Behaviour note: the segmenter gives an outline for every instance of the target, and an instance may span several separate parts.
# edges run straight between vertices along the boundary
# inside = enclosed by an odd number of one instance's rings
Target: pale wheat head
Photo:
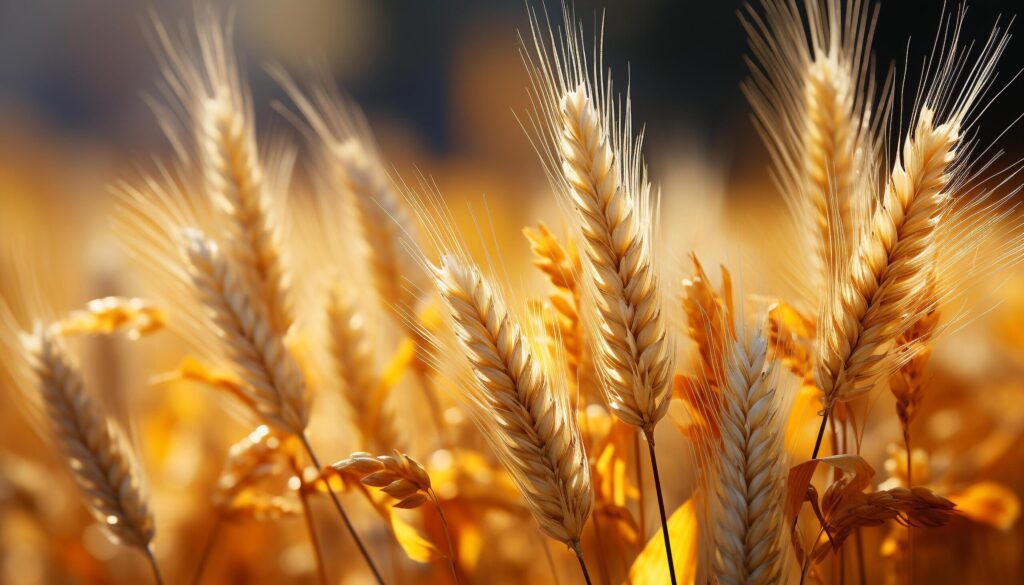
[[[85,389],[82,376],[55,328],[38,325],[31,336],[25,336],[25,350],[36,378],[37,402],[47,415],[55,441],[68,461],[76,482],[91,513],[110,535],[125,545],[148,551],[155,532],[141,473],[130,448],[120,431],[94,402]]]
[[[716,490],[718,499],[715,517],[715,573],[719,583],[755,585],[779,582],[782,577],[783,559],[786,553],[782,546],[785,529],[785,497],[786,457],[783,441],[785,418],[778,388],[779,381],[776,363],[767,359],[768,343],[759,327],[749,333],[741,333],[739,339],[727,342],[725,348],[725,377],[722,381],[720,418],[721,450],[718,460]]]
[[[870,2],[859,0],[808,0],[801,9],[797,3],[783,0],[762,0],[760,11],[748,4],[741,18],[748,35],[753,59],[747,59],[752,77],[742,86],[754,113],[755,124],[771,155],[773,176],[796,221],[801,247],[814,251],[804,259],[813,267],[804,273],[800,288],[812,304],[816,302],[833,269],[848,257],[857,225],[871,204],[871,198],[857,188],[862,175],[874,176],[875,162],[882,145],[880,137],[890,85],[877,97],[870,52],[877,9],[869,11]]]
[[[562,385],[555,386],[534,356],[528,341],[508,312],[501,298],[477,268],[457,256],[445,255],[434,274],[438,290],[448,306],[458,339],[475,377],[474,384],[464,390],[465,402],[478,426],[522,493],[527,504],[545,534],[570,546],[577,545],[593,504],[589,467],[577,424]]]
[[[834,274],[835,282],[829,286],[819,319],[815,378],[826,397],[826,409],[837,400],[847,401],[871,389],[879,377],[889,374],[900,356],[895,352],[885,352],[921,315],[920,297],[927,291],[930,273],[945,271],[957,258],[976,249],[990,227],[987,220],[1001,215],[1000,202],[980,197],[984,204],[968,204],[963,213],[954,206],[957,195],[971,191],[964,186],[972,150],[964,138],[977,105],[992,80],[996,64],[1006,45],[1006,36],[996,29],[970,69],[957,52],[958,39],[953,37],[948,53],[935,56],[936,68],[927,93],[919,98],[921,105],[909,134],[905,137],[900,154],[868,222],[862,225],[850,265]],[[955,248],[939,247],[946,233],[959,230],[962,222],[976,226],[960,234],[971,236],[955,243]],[[937,303],[959,294],[954,289],[937,292]]]
[[[541,141],[537,146],[555,188],[562,195],[564,206],[573,210],[583,261],[583,280],[597,309],[587,329],[594,332],[595,360],[607,401],[617,416],[651,436],[654,426],[668,410],[675,347],[666,324],[658,263],[654,259],[653,239],[655,223],[650,185],[640,153],[640,140],[633,137],[629,99],[620,113],[614,100],[608,97],[612,83],[590,78],[580,35],[571,32],[557,45],[552,33],[549,46],[535,19],[533,23],[533,53],[526,58],[533,82],[534,128]],[[575,27],[575,19],[566,9],[564,15],[567,26]]]
[[[354,426],[359,429],[367,447],[375,450],[395,448],[399,443],[399,433],[389,416],[373,417],[371,413],[373,395],[381,382],[376,366],[373,349],[366,325],[366,316],[359,308],[351,294],[345,294],[337,284],[330,292],[327,310],[330,350],[337,375],[342,384],[344,396]]]
[[[188,266],[197,299],[205,308],[212,325],[218,332],[226,353],[238,375],[245,383],[245,389],[259,414],[270,424],[295,435],[303,435],[309,416],[309,396],[303,374],[278,332],[273,327],[259,305],[255,303],[230,262],[221,255],[217,245],[196,230],[188,230],[182,234],[184,260]]]
[[[282,251],[281,221],[275,204],[285,197],[285,179],[265,173],[257,144],[253,108],[231,46],[232,26],[224,23],[212,8],[208,8],[197,15],[198,43],[172,39],[158,20],[154,25],[164,77],[163,93],[166,104],[154,104],[159,121],[183,160],[185,167],[200,174],[202,188],[209,202],[227,218],[229,252],[238,264],[241,275],[255,291],[255,298],[264,306],[267,317],[279,333],[286,333],[293,321],[290,293],[290,281]],[[270,164],[276,169],[287,169],[289,165],[278,165],[282,152]]]
[[[375,287],[385,308],[394,311],[403,326],[411,325],[405,316],[415,315],[421,293],[430,286],[426,275],[408,246],[415,243],[417,230],[401,197],[391,181],[367,122],[357,107],[338,94],[328,82],[318,82],[309,93],[303,92],[283,70],[275,67],[270,71],[294,102],[315,136],[319,169],[330,187],[344,196],[349,204],[348,211],[355,219],[363,240],[363,249],[372,274]]]

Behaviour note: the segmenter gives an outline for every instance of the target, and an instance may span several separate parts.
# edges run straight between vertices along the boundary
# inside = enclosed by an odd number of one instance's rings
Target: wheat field
[[[467,133],[481,154],[450,160],[415,151],[414,141],[362,109],[313,53],[247,66],[241,9],[196,1],[185,20],[143,11],[138,21],[158,76],[134,90],[159,143],[134,146],[142,156],[102,166],[111,172],[69,173],[78,149],[50,155],[28,125],[9,124],[0,145],[0,435],[0,584],[380,583],[793,584],[1017,583],[1024,580],[1024,530],[1020,522],[1024,434],[1024,221],[1017,210],[1023,160],[1013,158],[1015,127],[981,130],[1016,79],[1011,18],[969,26],[973,15],[963,6],[935,6],[931,40],[909,44],[900,56],[877,55],[874,40],[886,10],[870,0],[753,0],[739,10],[734,26],[746,36],[746,78],[737,78],[762,171],[743,181],[724,182],[711,159],[647,141],[647,120],[613,42],[622,4],[594,14],[528,2],[513,46],[497,43],[474,66],[484,82],[462,96]],[[62,195],[70,183],[101,196]]]

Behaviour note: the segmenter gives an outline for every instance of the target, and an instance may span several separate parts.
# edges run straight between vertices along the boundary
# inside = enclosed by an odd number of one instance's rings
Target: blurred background
[[[507,256],[514,271],[529,271],[528,248],[519,231],[541,219],[557,226],[560,220],[536,154],[517,119],[529,110],[528,81],[519,53],[519,31],[528,36],[527,8],[521,1],[250,0],[209,3],[235,10],[237,52],[245,65],[261,130],[289,128],[273,106],[285,96],[264,70],[267,63],[280,63],[298,78],[324,68],[367,113],[386,159],[402,176],[429,175],[453,206],[485,200],[498,239],[517,252]],[[117,0],[0,0],[0,229],[12,229],[16,209],[32,215],[54,248],[66,250],[46,271],[61,284],[59,310],[70,310],[91,299],[130,288],[121,255],[107,234],[110,204],[109,185],[171,152],[141,95],[152,91],[160,73],[147,36],[153,14],[169,26],[191,27],[194,2]],[[749,120],[749,109],[738,85],[746,77],[746,38],[737,16],[741,2],[582,0],[574,4],[589,34],[604,20],[605,60],[620,87],[631,86],[635,123],[646,125],[646,158],[664,201],[666,255],[673,283],[691,271],[685,255],[696,249],[709,267],[730,260],[766,261],[752,289],[785,290],[772,268],[787,263],[787,250],[761,244],[779,239],[766,220],[786,213],[769,179],[767,155]],[[937,350],[943,371],[933,407],[939,422],[924,423],[948,470],[960,462],[964,479],[982,474],[1018,489],[1024,486],[1021,455],[1012,453],[1024,430],[1020,382],[1024,369],[1024,281],[1016,271],[993,285],[1001,290],[990,311]],[[132,396],[148,414],[141,442],[160,485],[156,497],[165,514],[157,521],[174,528],[178,544],[162,544],[166,556],[187,555],[208,530],[185,495],[195,483],[215,476],[227,444],[249,431],[238,426],[231,437],[164,438],[173,428],[219,422],[218,410],[200,408],[183,396],[145,391]],[[1020,577],[1024,537],[1017,525],[1005,532],[943,530],[921,540],[934,551],[957,550],[920,573],[948,583],[1009,583]],[[905,85],[911,95],[923,57],[931,48],[944,3],[883,1],[874,46],[879,69],[911,63]],[[69,489],[71,499],[44,501],[59,532],[60,561],[73,567],[79,583],[136,583],[144,575],[137,559],[117,557],[129,570],[124,578],[109,568],[117,552],[96,532],[77,533],[89,523]],[[290,544],[263,525],[235,544],[233,560],[211,565],[210,582],[260,582],[261,562],[293,582],[314,582],[306,543]],[[0,499],[22,486],[46,486],[51,476],[22,463],[43,450],[9,413],[0,418],[5,478],[0,478]],[[998,140],[1008,162],[1024,155],[1024,134],[1014,123],[1022,111],[1024,83],[1017,81],[990,107],[977,133],[982,146]],[[42,540],[53,534],[7,532],[0,583],[53,583],[43,568],[52,557],[33,557],[25,533]],[[112,386],[142,388],[147,375],[174,368],[181,354],[160,356],[101,370]],[[963,38],[983,40],[998,17],[1007,24],[1017,2],[971,3]],[[996,85],[1008,83],[1024,63],[1024,42],[1011,42]],[[109,364],[128,356],[133,349],[105,343],[92,351]],[[521,546],[510,582],[531,576],[525,543]],[[869,453],[880,474],[887,456],[883,440]],[[209,451],[217,454],[207,470],[185,464]],[[977,459],[956,459],[982,442],[989,449]],[[685,476],[683,460],[666,463],[668,476]],[[327,542],[342,539],[337,527],[324,527]],[[677,487],[669,499],[678,505],[689,488]],[[881,435],[898,439],[896,428],[886,420]],[[310,182],[300,157],[297,184]],[[184,579],[191,562],[183,562],[173,580]],[[262,558],[266,550],[279,550],[280,558]],[[16,530],[5,521],[0,532]]]

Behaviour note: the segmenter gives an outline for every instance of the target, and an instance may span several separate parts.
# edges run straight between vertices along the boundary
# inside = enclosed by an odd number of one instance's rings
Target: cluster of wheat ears
[[[952,500],[912,481],[912,421],[927,390],[926,366],[934,340],[964,318],[967,284],[1019,260],[1024,233],[1013,221],[1014,164],[996,170],[996,156],[973,138],[977,120],[1000,90],[995,69],[1009,37],[998,25],[986,42],[968,45],[960,39],[961,13],[944,17],[915,91],[906,89],[902,73],[877,71],[870,51],[876,11],[864,0],[766,0],[741,12],[751,48],[749,81],[743,86],[801,241],[793,255],[804,294],[788,301],[737,291],[724,267],[719,290],[693,254],[693,275],[680,283],[666,279],[659,257],[659,193],[649,179],[627,92],[621,96],[570,8],[563,8],[561,26],[533,12],[522,50],[533,108],[520,118],[572,229],[563,238],[543,225],[525,231],[536,265],[551,284],[546,298],[516,311],[499,255],[480,266],[472,259],[441,194],[425,179],[413,188],[392,173],[359,112],[326,82],[305,87],[278,66],[269,69],[292,102],[278,108],[310,142],[300,158],[288,143],[257,137],[252,102],[231,47],[230,18],[200,8],[195,31],[175,34],[155,20],[151,30],[164,75],[149,101],[176,157],[156,163],[152,172],[117,184],[116,232],[153,285],[154,301],[107,297],[59,318],[45,307],[26,318],[0,304],[4,349],[12,354],[11,374],[51,443],[66,457],[87,506],[118,543],[143,551],[160,583],[154,515],[130,440],[86,388],[69,337],[130,330],[136,337],[165,327],[180,335],[201,359],[189,359],[172,375],[216,388],[227,406],[258,429],[232,448],[212,501],[219,520],[305,514],[317,554],[320,580],[329,582],[307,500],[328,496],[372,577],[383,584],[386,572],[348,514],[349,498],[364,498],[400,539],[412,529],[392,508],[421,509],[441,523],[443,537],[429,545],[455,582],[467,578],[428,468],[412,458],[405,424],[386,404],[396,374],[413,374],[435,444],[429,449],[464,450],[445,411],[459,409],[474,422],[484,458],[499,461],[542,533],[572,550],[587,584],[596,561],[608,581],[607,561],[583,542],[588,520],[598,541],[630,525],[649,546],[626,562],[631,583],[773,583],[829,580],[823,564],[841,554],[862,528],[892,521],[914,530],[942,525],[959,513]],[[880,490],[859,450],[857,400],[872,392],[894,394],[898,418],[907,450],[903,484]],[[655,448],[655,429],[676,403],[681,409],[671,417],[686,439],[696,484],[686,505],[667,509]],[[321,392],[339,392],[361,451],[323,466],[308,432],[314,399]],[[809,460],[794,460],[785,443],[794,395],[809,388],[820,407],[820,427]],[[288,201],[288,176],[295,161],[308,162],[325,195]],[[376,328],[402,340],[397,356],[383,369],[376,360]],[[333,268],[354,249],[366,283]],[[644,526],[645,493],[656,497],[661,527]],[[298,500],[258,486],[281,477]],[[292,215],[305,217],[309,233],[287,233]],[[676,358],[693,346],[693,368],[682,374]],[[366,307],[376,299],[384,319],[369,319]],[[653,485],[642,485],[645,459],[653,470]],[[594,412],[607,414],[605,430],[595,430]],[[309,333],[323,330],[325,343],[310,343]],[[621,470],[637,469],[637,486]],[[199,583],[207,548],[193,576]]]

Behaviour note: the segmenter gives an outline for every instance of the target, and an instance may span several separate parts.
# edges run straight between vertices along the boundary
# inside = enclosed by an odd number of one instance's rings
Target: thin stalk
[[[305,491],[305,483],[302,482],[298,491],[306,525],[315,557],[319,582],[323,585],[327,585],[328,581],[318,535],[310,509]]]
[[[574,541],[571,545],[575,553],[581,568],[586,585],[592,585],[591,579],[585,562],[583,556],[579,541]]]
[[[816,459],[820,449],[829,416],[829,408],[823,411],[821,423],[817,436],[814,448],[812,452],[811,459]]]
[[[667,518],[657,461],[656,457],[653,431],[647,431],[645,428],[644,433],[648,446],[658,502],[667,561],[672,585],[676,585],[677,581],[675,572],[670,538],[667,525]]]
[[[638,490],[638,519],[639,529],[641,536],[640,543],[645,542],[647,537],[645,514],[645,497],[643,477],[643,471],[640,463],[641,459],[640,452],[640,433],[635,433],[633,443],[636,479]]]
[[[347,514],[343,508],[335,492],[328,482],[324,482],[333,503],[360,552],[379,585],[383,585],[384,581],[379,571],[370,556],[362,541],[355,530]],[[308,439],[304,432],[298,436],[303,444],[305,449],[318,472],[322,472],[322,468]]]
[[[145,553],[153,572],[154,578],[156,585],[163,585],[163,579],[151,547],[147,546],[145,550]]]
[[[435,492],[430,488],[428,493],[433,503],[440,520],[447,544],[448,550],[448,559],[453,578],[456,584],[460,583],[457,568],[455,562],[455,550],[453,546],[447,521],[441,506]]]
[[[194,585],[199,585],[211,554],[224,522],[223,517],[218,513],[212,530],[203,548],[191,582]]]

